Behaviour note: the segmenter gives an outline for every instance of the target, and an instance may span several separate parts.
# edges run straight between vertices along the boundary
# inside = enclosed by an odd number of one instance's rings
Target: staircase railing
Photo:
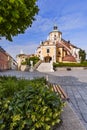
[[[38,66],[44,61],[40,60],[34,65],[33,70],[35,70],[39,67]]]

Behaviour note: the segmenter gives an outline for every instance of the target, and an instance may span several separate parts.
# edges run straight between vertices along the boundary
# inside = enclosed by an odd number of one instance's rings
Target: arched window
[[[47,53],[50,53],[50,49],[47,49]]]

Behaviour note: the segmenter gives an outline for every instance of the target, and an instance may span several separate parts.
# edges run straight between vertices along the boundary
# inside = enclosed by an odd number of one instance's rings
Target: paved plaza
[[[20,77],[24,78],[31,79],[39,77],[46,77],[48,74],[48,79],[51,83],[60,84],[68,95],[70,99],[69,102],[70,105],[73,109],[81,121],[84,125],[87,130],[87,70],[74,70],[72,71],[57,71],[49,73],[32,72],[28,72],[12,71],[0,72],[0,75],[8,75]]]

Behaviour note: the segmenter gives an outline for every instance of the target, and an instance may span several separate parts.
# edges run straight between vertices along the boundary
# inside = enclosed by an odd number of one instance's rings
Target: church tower
[[[58,31],[58,29],[57,25],[54,25],[53,29],[54,31]]]
[[[60,42],[61,40],[62,34],[59,30],[58,32],[58,28],[56,24],[55,26],[54,24],[53,31],[49,33],[49,40],[56,43],[56,42]]]

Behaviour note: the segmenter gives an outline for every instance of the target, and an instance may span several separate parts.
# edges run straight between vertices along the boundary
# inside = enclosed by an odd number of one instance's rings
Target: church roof
[[[63,60],[64,61],[72,62],[76,62],[76,60],[72,55],[68,55],[64,57]]]
[[[64,48],[64,47],[61,43],[57,42],[56,45],[56,47],[60,48]]]
[[[79,48],[74,45],[69,41],[67,41],[62,38],[62,40],[66,46],[70,48],[70,46],[74,47],[75,48]]]

